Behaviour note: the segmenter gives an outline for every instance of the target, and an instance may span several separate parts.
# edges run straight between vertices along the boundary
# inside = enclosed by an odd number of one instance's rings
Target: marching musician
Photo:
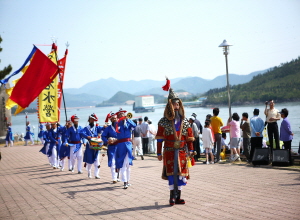
[[[117,139],[116,125],[117,123],[117,115],[113,113],[109,113],[106,118],[105,122],[107,123],[109,119],[111,121],[111,125],[105,128],[102,134],[102,139],[104,143],[104,145],[108,147],[107,151],[108,161],[108,167],[110,167],[112,176],[112,183],[114,184],[118,182],[118,174],[116,171],[115,159],[116,147],[116,143],[113,141]]]
[[[68,170],[74,172],[75,164],[77,159],[77,164],[78,174],[82,174],[82,161],[83,157],[82,148],[82,140],[81,135],[82,127],[78,125],[79,121],[79,118],[76,116],[78,115],[75,115],[71,116],[71,121],[73,124],[74,125],[67,129],[66,135],[68,139],[68,145],[70,148],[70,157],[71,165]]]
[[[132,165],[132,146],[131,137],[132,129],[136,127],[136,125],[131,119],[127,118],[126,118],[125,114],[127,111],[121,109],[116,113],[118,118],[118,122],[116,126],[117,136],[117,146],[115,159],[116,161],[116,170],[121,172],[122,178],[123,183],[124,181],[124,189],[127,189],[129,185],[130,186],[129,182],[130,178],[130,165]]]
[[[87,165],[88,174],[88,178],[92,178],[91,171],[92,166],[94,163],[94,174],[96,179],[100,179],[99,173],[100,171],[100,165],[99,154],[100,150],[95,150],[90,148],[90,143],[89,141],[93,138],[97,138],[99,133],[100,135],[103,131],[103,127],[99,126],[96,126],[95,123],[98,119],[96,115],[94,113],[90,115],[88,120],[89,124],[88,126],[84,127],[82,131],[81,132],[82,137],[88,140],[86,143],[86,148],[84,154],[83,163],[84,161]]]

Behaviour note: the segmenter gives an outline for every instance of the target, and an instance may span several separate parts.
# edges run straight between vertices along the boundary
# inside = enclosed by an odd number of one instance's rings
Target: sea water
[[[79,125],[86,126],[89,115],[95,113],[99,119],[98,124],[100,125],[104,125],[106,116],[109,112],[117,112],[120,107],[125,110],[129,112],[133,113],[133,118],[144,118],[146,115],[152,122],[152,124],[157,125],[158,121],[162,117],[164,112],[164,108],[155,109],[155,112],[135,113],[132,110],[132,106],[125,105],[123,106],[117,106],[101,107],[97,108],[93,107],[89,108],[77,108],[67,109],[67,117],[69,120],[71,116],[75,114],[80,118]],[[292,103],[279,103],[275,105],[275,109],[281,110],[282,108],[286,108],[290,111],[288,117],[291,124],[291,127],[294,134],[294,138],[292,144],[294,151],[298,149],[300,138],[300,102],[296,102]],[[265,117],[264,113],[265,105],[263,103],[259,105],[245,106],[231,106],[231,113],[237,112],[241,118],[242,113],[247,112],[250,119],[253,115],[254,108],[258,108],[260,111],[260,116],[264,121],[266,117]],[[185,108],[185,117],[190,117],[192,113],[197,113],[197,118],[203,126],[207,114],[213,114],[212,109],[214,108],[201,107],[197,108]],[[12,128],[14,133],[21,133],[25,134],[25,127],[26,119],[24,112],[16,116],[12,116]],[[27,119],[30,123],[35,136],[35,141],[37,138],[38,131],[39,126],[38,121],[37,114],[28,114]],[[225,126],[229,117],[229,111],[228,107],[219,107],[220,111],[219,115],[222,119]],[[62,109],[61,115],[61,119],[60,123],[64,125],[66,119],[64,109]],[[281,119],[278,123],[279,131],[282,120]]]

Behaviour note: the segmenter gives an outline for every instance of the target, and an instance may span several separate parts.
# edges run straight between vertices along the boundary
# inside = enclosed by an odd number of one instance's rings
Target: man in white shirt
[[[156,136],[157,131],[155,126],[153,125],[151,120],[148,120],[149,128],[149,140],[148,144],[149,148],[149,153],[152,154],[156,154],[155,136]]]
[[[280,120],[281,116],[278,110],[274,108],[275,105],[274,100],[270,100],[264,104],[267,104],[264,112],[266,116],[266,121],[268,125],[267,128],[268,136],[270,145],[271,153],[273,149],[273,138],[275,139],[276,147],[276,149],[280,149],[279,141],[279,137],[278,126],[277,121]],[[270,108],[268,109],[267,107],[269,103]]]
[[[148,154],[148,150],[149,134],[149,124],[147,123],[148,119],[147,115],[145,118],[144,116],[144,122],[140,125],[141,129],[142,144],[143,148],[143,152],[144,154]]]

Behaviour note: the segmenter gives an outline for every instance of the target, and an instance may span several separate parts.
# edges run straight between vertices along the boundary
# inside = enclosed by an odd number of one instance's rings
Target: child
[[[225,149],[225,153],[231,153],[229,152],[230,150],[230,146],[226,144],[225,139],[226,141],[227,136],[226,133],[222,133],[222,138],[221,143],[222,149]]]
[[[230,160],[233,161],[237,160],[240,161],[240,157],[238,153],[239,142],[240,138],[240,127],[238,123],[239,119],[239,115],[237,113],[233,113],[232,117],[232,121],[231,118],[228,120],[228,124],[230,128],[230,143],[231,155]]]
[[[212,153],[213,143],[212,132],[210,128],[210,123],[209,121],[205,121],[205,124],[202,135],[203,144],[203,148],[205,148],[206,156],[206,164],[209,164],[209,155],[208,155],[210,152],[211,160],[211,164],[214,164],[214,157]]]

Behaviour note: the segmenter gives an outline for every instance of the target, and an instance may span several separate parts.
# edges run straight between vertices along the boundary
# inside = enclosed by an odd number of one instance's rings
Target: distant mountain
[[[211,89],[223,87],[227,85],[227,82],[226,75],[222,75],[217,77],[212,80],[202,79],[204,78],[198,77],[186,77],[176,82],[175,83],[172,79],[171,82],[171,87],[175,90],[184,90],[190,93],[195,94],[201,94],[206,92]],[[248,82],[256,75],[264,73],[268,71],[268,70],[269,69],[265,70],[253,72],[247,75],[229,74],[229,79],[230,85],[235,85]],[[149,89],[140,91],[134,94],[136,95],[151,94],[155,94],[164,95],[167,93],[161,89],[161,86],[164,85],[164,81],[159,87]]]
[[[273,68],[263,74],[259,74],[253,77],[253,79],[247,83],[236,85],[231,86],[230,92],[231,94],[231,102],[234,104],[243,104],[247,103],[260,102],[262,103],[267,100],[272,99],[279,102],[296,101],[300,101],[300,56],[298,58],[289,62]],[[217,88],[209,90],[206,94],[207,98],[206,103],[209,104],[226,104],[228,101],[227,91],[226,86],[222,88]]]
[[[96,106],[107,105],[124,104],[124,103],[129,100],[133,100],[135,99],[135,95],[134,95],[120,91],[119,91],[108,100],[104,101],[99,105]]]
[[[133,80],[125,81],[120,81],[111,77],[107,79],[102,79],[88,83],[85,85],[77,89],[74,88],[64,89],[64,93],[75,94],[80,94],[84,93],[93,95],[97,94],[106,99],[110,98],[119,91],[122,91],[130,94],[139,95],[146,95],[153,94],[164,95],[167,93],[160,88],[165,84],[165,80],[158,81],[154,80],[145,80],[137,81]],[[171,87],[175,90],[184,90],[190,93],[195,94],[203,93],[209,90],[209,89],[222,87],[226,85],[226,75],[222,75],[215,78],[216,79],[210,80],[204,79],[200,77],[183,77],[171,79]],[[229,74],[230,82],[231,85],[235,85],[248,82],[255,76],[262,73],[266,72],[267,70],[258,71],[245,75]]]
[[[64,92],[64,96],[67,109],[69,107],[75,107],[90,106],[94,106],[99,103],[106,99],[102,97],[97,95],[85,94],[87,93],[77,94],[75,95]],[[37,107],[37,100],[34,100],[28,107],[28,109],[36,109]],[[61,107],[63,108],[64,106],[63,101]]]
[[[64,89],[65,92],[71,94],[78,94],[82,93],[93,94],[98,94],[108,99],[113,96],[113,95],[119,91],[123,91],[132,94],[134,94],[143,90],[146,88],[150,88],[149,89],[157,87],[161,87],[161,85],[165,83],[165,80],[160,81],[152,80],[145,80],[137,81],[133,80],[125,81],[120,81],[111,77],[107,79],[102,79],[92,82],[88,83],[85,85],[77,89],[72,88],[66,89]],[[177,82],[182,79],[182,77],[180,78],[176,78],[171,81]]]
[[[105,98],[101,96],[84,93],[73,95],[75,94],[70,94],[65,92],[64,94],[65,98],[66,106],[68,107],[72,107],[89,106],[94,106],[99,103],[106,99]]]

